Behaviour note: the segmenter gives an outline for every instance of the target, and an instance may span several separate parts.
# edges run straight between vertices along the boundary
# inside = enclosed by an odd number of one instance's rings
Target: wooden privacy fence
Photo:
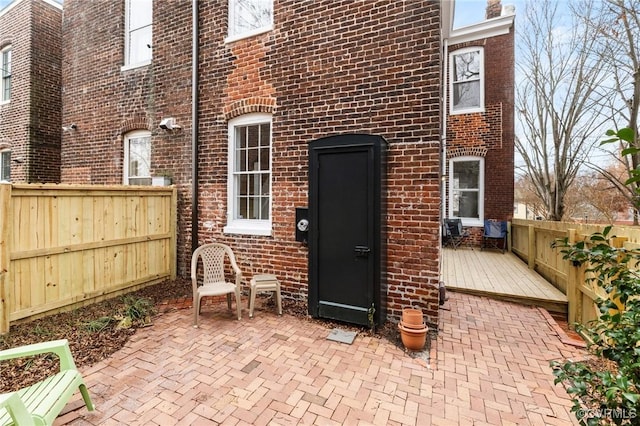
[[[599,314],[594,302],[598,297],[605,295],[602,290],[594,287],[585,274],[586,265],[574,266],[572,262],[563,259],[563,255],[559,249],[551,247],[554,241],[566,237],[570,243],[582,240],[597,232],[602,232],[607,225],[599,225],[557,222],[536,221],[513,219],[511,226],[512,251],[557,288],[567,295],[568,303],[568,320],[570,324],[576,322],[584,324],[596,318]],[[631,248],[640,248],[640,228],[629,226],[614,226],[609,235],[616,236],[610,242],[612,246]]]
[[[29,317],[57,311],[76,304],[97,301],[107,296],[167,279],[174,279],[176,275],[176,223],[177,190],[172,187],[141,187],[127,186],[0,184],[0,334],[8,331],[10,322]]]

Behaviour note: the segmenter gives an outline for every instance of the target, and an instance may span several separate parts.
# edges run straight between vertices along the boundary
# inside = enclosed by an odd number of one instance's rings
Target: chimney
[[[499,17],[501,16],[502,8],[501,4],[501,0],[487,0],[486,14],[485,19],[489,19]]]

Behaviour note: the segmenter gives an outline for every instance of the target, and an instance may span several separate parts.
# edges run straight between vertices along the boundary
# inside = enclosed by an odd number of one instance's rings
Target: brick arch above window
[[[251,113],[264,113],[273,114],[276,104],[275,98],[265,97],[253,97],[240,100],[234,101],[225,106],[223,111],[225,120],[227,121],[240,116]]]
[[[120,134],[123,135],[131,131],[136,130],[146,130],[151,131],[152,129],[151,123],[143,116],[137,116],[125,120],[121,123],[120,128]]]
[[[467,156],[480,157],[486,157],[488,149],[486,147],[478,146],[473,147],[461,147],[448,150],[447,154],[447,158],[451,159],[452,158]]]

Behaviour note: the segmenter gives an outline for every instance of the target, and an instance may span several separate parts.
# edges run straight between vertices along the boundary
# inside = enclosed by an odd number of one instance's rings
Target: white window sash
[[[224,42],[230,42],[269,31],[273,29],[273,0],[229,0],[228,5],[228,36]]]
[[[271,114],[252,113],[230,120],[228,124],[228,172],[227,195],[227,223],[222,232],[229,234],[259,235],[268,236],[272,234],[272,174],[271,170],[272,158],[272,139]],[[268,145],[268,165],[264,168],[260,167],[256,170],[249,170],[249,164],[245,164],[245,170],[237,170],[239,162],[237,157],[243,150],[236,147],[236,129],[251,126],[259,126],[269,124]],[[253,204],[254,211],[258,211],[260,217],[265,209],[267,218],[253,219],[245,218],[240,215],[240,189],[239,182],[242,176],[247,177],[246,185],[259,188],[257,193],[251,193],[247,187],[246,201]],[[255,148],[245,148],[245,161],[248,161],[249,149],[258,149],[258,158],[262,158],[259,150],[261,145]],[[264,177],[268,181],[263,184]],[[263,203],[269,203],[266,208]]]
[[[484,181],[484,157],[463,156],[450,159],[449,164],[449,169],[450,173],[449,180],[449,187],[448,218],[460,218],[464,226],[482,226],[484,222],[484,194],[485,190]],[[455,180],[454,176],[455,172],[455,163],[462,162],[469,162],[474,161],[479,163],[477,188],[456,188]],[[454,214],[454,207],[456,204],[456,197],[463,193],[470,194],[476,194],[477,199],[478,217],[466,217]]]
[[[11,173],[10,174],[11,158],[11,150],[0,151],[0,182],[9,182]]]
[[[151,133],[148,131],[133,131],[126,134],[124,138],[124,153],[123,176],[123,183],[126,185],[151,185],[152,178],[151,177]],[[131,153],[131,143],[136,140],[140,140],[148,146],[143,148],[147,152]],[[137,159],[137,163],[133,163]]]
[[[449,92],[450,96],[449,107],[450,114],[458,114],[478,112],[485,112],[484,97],[484,83],[485,79],[484,74],[484,49],[477,47],[471,47],[451,52],[449,56]],[[477,53],[479,64],[478,75],[461,80],[456,80],[456,58],[471,53]],[[478,94],[473,93],[473,105],[466,106],[456,105],[456,90],[462,90],[466,86]]]
[[[11,97],[12,69],[12,64],[11,66],[12,58],[12,50],[10,46],[0,51],[0,68],[1,66],[0,74],[1,78],[0,85],[0,102],[9,102]]]
[[[129,69],[149,64],[152,58],[152,35],[153,17],[152,0],[126,0],[125,33],[125,57],[123,70]]]

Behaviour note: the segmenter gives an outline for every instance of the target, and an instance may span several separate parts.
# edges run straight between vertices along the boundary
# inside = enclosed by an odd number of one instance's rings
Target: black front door
[[[379,203],[376,197],[376,178],[375,145],[370,143],[373,137],[369,135],[345,135],[314,141],[310,146],[310,194],[309,207],[310,223],[309,240],[310,258],[309,311],[312,316],[339,320],[365,325],[371,322],[370,310],[379,299],[379,286],[375,284],[377,280],[379,264]]]

